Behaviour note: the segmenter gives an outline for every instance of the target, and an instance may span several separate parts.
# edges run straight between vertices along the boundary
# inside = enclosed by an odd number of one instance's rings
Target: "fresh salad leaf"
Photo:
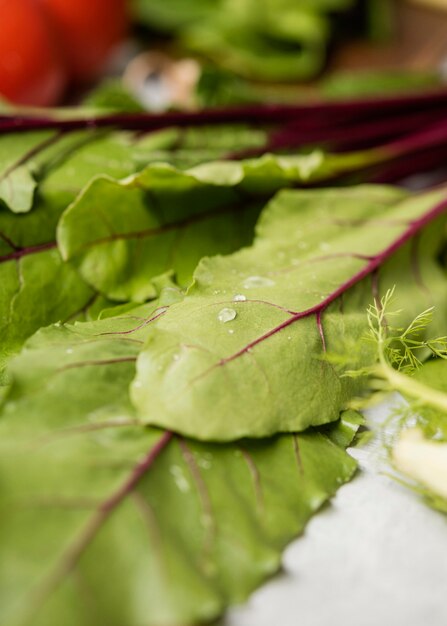
[[[122,413],[129,414],[132,409],[128,399],[128,388],[135,374],[135,364],[137,356],[143,345],[151,324],[167,311],[168,306],[182,297],[179,289],[167,288],[159,299],[126,311],[112,310],[116,315],[89,322],[79,322],[53,325],[41,329],[27,341],[21,353],[9,362],[8,372],[11,380],[5,411],[10,415],[17,415],[16,430],[22,426],[28,433],[30,426],[22,416],[41,413],[46,416],[45,422],[35,421],[34,429],[46,428],[59,423],[62,413],[67,424],[84,421],[94,423],[104,417],[108,419],[119,417]]]
[[[183,172],[166,164],[153,164],[138,174],[120,182],[104,177],[97,177],[64,213],[58,227],[58,243],[62,256],[77,268],[86,282],[111,299],[143,301],[157,294],[151,280],[173,270],[179,284],[186,286],[190,283],[193,271],[202,257],[218,253],[227,254],[250,243],[255,222],[265,201],[282,187],[314,183],[351,168],[353,161],[365,162],[370,157],[361,154],[355,155],[326,156],[317,150],[307,155],[282,157],[271,155],[244,161],[219,161],[203,164]]]
[[[25,340],[42,326],[59,321],[64,321],[75,315],[89,303],[94,293],[73,268],[63,262],[57,249],[54,236],[57,220],[60,212],[40,203],[30,212],[19,216],[7,210],[0,208],[0,380],[8,357],[19,349]]]
[[[13,138],[5,136],[0,137],[0,202],[16,213],[27,213],[31,208],[33,201],[36,184],[31,163],[33,156],[46,147],[55,139],[56,133],[51,131],[39,131],[18,135]]]
[[[187,154],[200,161],[199,154],[211,140],[210,128],[191,130],[184,132],[174,129],[136,138],[132,134],[99,131],[78,131],[70,133],[57,133],[50,131],[12,134],[1,138],[0,153],[8,156],[16,169],[18,161],[31,173],[29,192],[31,205],[26,213],[16,214],[14,205],[0,206],[0,372],[2,372],[8,358],[20,348],[24,340],[41,327],[59,321],[96,317],[103,308],[112,307],[116,302],[99,297],[72,266],[62,261],[56,245],[56,228],[61,214],[86,183],[99,174],[118,177],[126,176],[142,168],[150,161],[169,157],[171,146],[184,145],[183,159]],[[247,226],[238,234],[243,222],[234,220],[233,228],[223,222],[221,230],[206,247],[206,252],[232,251],[249,239],[252,229],[247,217]],[[215,151],[224,151],[228,145],[224,142],[237,137],[243,142],[248,141],[251,133],[230,128],[227,139],[217,143]],[[165,259],[167,274],[172,271],[167,240],[158,244],[158,254]],[[11,168],[5,183],[13,191],[15,200],[21,188],[10,178]],[[147,281],[146,291],[154,297],[158,292],[158,286]],[[197,250],[192,255],[197,259],[201,251]],[[181,265],[180,250],[176,260]],[[183,250],[186,265],[187,250]]]
[[[307,520],[355,472],[356,462],[342,450],[350,444],[361,421],[355,412],[346,411],[341,422],[322,432],[282,436],[261,442],[245,440],[231,445],[203,444],[148,428],[136,415],[128,397],[128,386],[135,372],[135,359],[149,328],[182,294],[167,288],[161,299],[101,320],[53,326],[40,330],[9,365],[12,379],[0,419],[0,479],[2,483],[0,526],[0,586],[5,593],[0,609],[2,623],[41,625],[60,621],[66,613],[70,623],[147,625],[193,624],[219,616],[228,605],[244,600],[251,591],[280,567],[280,554],[285,545],[302,531]],[[95,593],[85,602],[85,589],[95,588]],[[119,599],[115,590],[120,580]]]
[[[364,311],[378,288],[377,277],[379,271],[381,288],[406,282],[400,321],[405,325],[410,321],[415,306],[424,306],[429,289],[434,302],[441,304],[440,317],[447,311],[446,286],[443,271],[438,263],[439,232],[443,242],[447,201],[445,188],[406,199],[400,190],[384,187],[361,186],[356,188],[306,191],[284,191],[277,195],[262,215],[253,246],[229,256],[203,259],[194,275],[194,283],[183,300],[169,309],[150,329],[145,349],[139,355],[131,396],[141,418],[149,423],[205,440],[231,440],[246,436],[261,437],[284,431],[296,431],[334,420],[356,390],[355,380],[341,377],[342,372],[324,358],[325,351],[336,353],[360,339],[367,329]],[[438,244],[418,254],[411,241],[421,229],[439,216],[441,222],[433,225]],[[357,367],[375,360],[375,353],[355,355]],[[429,281],[421,285],[421,274]]]
[[[0,475],[2,483],[0,526],[0,585],[4,593],[0,609],[2,623],[41,626],[53,623],[119,626],[193,624],[218,617],[228,605],[245,600],[250,592],[280,568],[280,554],[287,543],[301,532],[310,516],[355,472],[356,462],[324,435],[317,432],[283,436],[261,442],[245,441],[233,445],[203,444],[143,427],[122,418],[105,422],[73,422],[60,411],[56,422],[38,411],[23,415],[29,431],[17,420],[4,415],[0,424]]]
[[[446,96],[405,99],[408,108],[424,118],[413,135],[407,114],[403,140],[367,152],[328,156],[317,149],[305,154],[205,163],[210,156],[229,157],[234,143],[262,150],[271,139],[269,123],[288,133],[287,121],[295,125],[294,144],[314,142],[329,116],[332,130],[353,118],[367,127],[377,114],[377,102],[341,103],[296,109],[279,108],[160,116],[0,117],[0,128],[6,133],[19,126],[56,133],[47,146],[28,149],[12,163],[26,166],[33,180],[31,209],[21,214],[13,212],[14,198],[7,196],[0,209],[0,324],[2,359],[9,362],[0,392],[0,622],[9,626],[88,625],[129,626],[189,626],[219,617],[228,606],[242,600],[280,565],[280,552],[303,528],[307,520],[355,472],[355,462],[345,453],[361,420],[347,408],[353,396],[364,391],[377,355],[375,344],[357,346],[366,329],[365,305],[395,284],[405,285],[397,297],[402,328],[425,306],[437,305],[433,323],[444,328],[447,297],[442,253],[445,248],[446,189],[411,196],[395,188],[370,186],[354,188],[279,192],[261,214],[254,244],[250,245],[255,215],[278,188],[326,183],[332,177],[412,154],[422,161],[422,150],[445,150],[446,131],[439,116]],[[206,211],[222,218],[217,228],[196,228]],[[403,100],[387,104],[386,124],[403,109]],[[237,203],[237,218],[223,219],[227,206]],[[180,220],[192,220],[186,245]],[[36,330],[17,357],[10,356]],[[314,135],[299,139],[309,123]],[[430,347],[423,328],[417,340]],[[248,227],[240,215],[245,211],[251,212]],[[162,237],[174,227],[178,238]],[[5,149],[18,135],[5,136]],[[362,376],[344,376],[357,367]],[[352,345],[349,359],[338,358]],[[376,126],[369,136],[377,146]],[[213,122],[223,131],[214,136]]]

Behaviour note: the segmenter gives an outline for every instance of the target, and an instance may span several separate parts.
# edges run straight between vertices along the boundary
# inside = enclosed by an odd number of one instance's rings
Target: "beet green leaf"
[[[41,329],[27,341],[21,353],[9,362],[8,373],[11,381],[5,410],[9,416],[18,416],[15,423],[16,433],[22,426],[26,433],[30,428],[26,415],[45,415],[45,420],[32,422],[35,429],[47,429],[58,424],[63,413],[66,426],[86,422],[94,423],[104,418],[119,417],[122,412],[129,414],[132,410],[128,397],[128,387],[135,374],[136,357],[144,344],[150,325],[160,316],[165,314],[169,305],[182,297],[178,289],[166,288],[159,299],[125,312],[119,312],[118,316],[93,321],[52,325]]]
[[[106,177],[95,178],[62,216],[58,230],[58,242],[63,258],[75,265],[87,283],[111,299],[143,301],[156,294],[150,279],[173,270],[180,285],[187,285],[197,264],[202,257],[216,253],[226,254],[250,243],[255,221],[263,205],[278,189],[328,178],[362,160],[362,155],[325,156],[317,151],[307,155],[288,157],[278,157],[271,155],[240,162],[216,161],[183,171],[166,164],[152,164],[136,175],[119,182]]]
[[[228,605],[245,600],[251,591],[280,568],[280,552],[291,539],[301,533],[308,519],[355,471],[355,461],[325,435],[317,432],[297,435],[285,435],[261,442],[244,441],[234,445],[203,444],[148,428],[127,416],[114,390],[109,396],[112,379],[108,380],[107,395],[121,407],[121,416],[105,421],[74,420],[63,410],[49,416],[39,403],[23,416],[27,429],[14,413],[5,412],[0,423],[0,477],[2,484],[0,527],[0,586],[3,592],[0,613],[1,623],[42,626],[63,621],[64,625],[155,626],[190,625],[218,617]],[[109,376],[111,365],[86,367],[91,377]],[[115,365],[114,384],[125,394],[123,370]],[[348,415],[352,434],[359,420]]]
[[[90,287],[85,283],[74,269],[62,261],[54,239],[55,228],[60,211],[38,202],[33,210],[23,215],[17,215],[5,209],[0,209],[0,377],[7,358],[21,347],[23,341],[43,326],[61,320],[67,320],[85,307],[94,294]]]
[[[0,500],[0,586],[4,593],[0,609],[0,622],[38,626],[64,620],[64,624],[151,626],[190,625],[219,616],[227,606],[245,599],[253,589],[280,568],[280,554],[285,545],[302,531],[309,517],[354,474],[356,463],[343,450],[352,440],[360,422],[358,414],[346,411],[341,422],[322,432],[282,436],[261,442],[246,440],[231,445],[203,444],[149,428],[137,417],[128,397],[128,386],[135,373],[135,359],[150,328],[182,295],[168,287],[158,300],[97,321],[51,326],[36,333],[10,365],[11,383],[0,418],[0,480],[3,488]]]
[[[447,292],[444,272],[438,262],[440,242],[444,242],[447,195],[444,189],[408,198],[402,191],[387,187],[360,186],[355,188],[305,191],[284,191],[274,198],[261,217],[254,245],[232,255],[203,259],[194,275],[194,283],[183,300],[173,306],[150,328],[145,349],[139,355],[131,396],[140,418],[150,423],[200,439],[229,440],[246,436],[261,437],[284,431],[298,431],[336,419],[340,411],[359,388],[359,380],[340,377],[343,371],[376,361],[374,349],[353,350],[350,362],[339,368],[325,358],[325,354],[346,353],[346,346],[355,346],[367,329],[365,309],[381,290],[405,283],[397,308],[402,309],[400,321],[404,327],[427,303],[438,304],[437,316],[442,321],[447,310]],[[433,222],[419,241],[417,234]]]
[[[34,177],[30,161],[35,154],[50,144],[58,134],[51,131],[41,131],[39,132],[32,132],[11,137],[6,136],[0,137],[0,204],[2,203],[15,213],[26,213],[31,209],[37,183]]]

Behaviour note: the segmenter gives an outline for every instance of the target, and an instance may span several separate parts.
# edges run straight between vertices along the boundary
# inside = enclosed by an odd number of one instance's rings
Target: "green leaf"
[[[32,132],[10,136],[7,135],[0,137],[0,206],[2,202],[14,213],[26,213],[31,209],[37,183],[33,175],[32,158],[38,151],[45,148],[56,137],[56,133],[43,131],[41,132]]]
[[[30,427],[27,421],[22,419],[23,415],[45,415],[45,420],[35,422],[35,428],[48,429],[53,423],[58,424],[63,413],[66,424],[76,421],[93,423],[103,418],[119,417],[122,412],[127,413],[132,411],[128,399],[128,387],[135,374],[135,361],[147,335],[150,324],[166,311],[168,305],[182,297],[177,290],[167,289],[160,300],[156,300],[128,311],[118,311],[118,317],[106,317],[101,320],[54,325],[41,329],[27,341],[21,353],[9,362],[8,373],[11,381],[6,408],[9,415],[18,415],[16,431],[22,426],[28,432]]]
[[[85,307],[93,296],[93,292],[74,269],[62,261],[54,239],[54,232],[59,212],[39,203],[31,212],[20,216],[14,214],[9,211],[0,209],[0,376],[8,358],[19,349],[25,340],[42,326],[59,321],[67,320]]]
[[[110,626],[192,624],[219,616],[229,604],[239,602],[280,567],[280,554],[285,545],[302,531],[309,517],[354,473],[357,464],[341,449],[349,445],[360,422],[357,414],[349,412],[325,434],[316,432],[283,436],[262,442],[243,441],[233,445],[202,444],[147,428],[137,417],[128,399],[128,386],[135,373],[135,358],[150,327],[181,295],[167,287],[159,300],[98,321],[51,326],[37,332],[10,365],[11,382],[0,419],[0,563],[0,586],[6,597],[0,606],[0,621],[12,626],[19,623],[36,626],[63,621],[65,625],[106,623]],[[85,589],[95,588],[95,593],[85,602]]]
[[[198,154],[212,139],[211,129],[190,129],[180,135],[175,129],[137,139],[130,133],[100,133],[93,131],[69,133],[65,135],[43,133],[29,133],[7,136],[3,140],[5,151],[12,145],[11,155],[23,161],[33,174],[33,209],[25,214],[17,215],[2,207],[0,213],[0,369],[2,372],[9,357],[20,348],[24,340],[39,328],[59,320],[90,319],[98,316],[103,308],[111,308],[115,302],[95,294],[72,265],[62,262],[56,248],[56,227],[61,213],[90,179],[96,175],[104,172],[111,176],[125,176],[140,168],[163,148],[167,156],[172,145],[183,145],[186,152]],[[202,253],[230,252],[247,240],[252,230],[253,218],[247,210],[246,223],[235,216],[231,228],[222,216],[220,230],[215,232],[214,240],[196,244],[196,249],[190,251],[187,246],[189,239],[176,251],[175,260],[179,266],[195,265]],[[220,137],[218,149],[223,152],[228,148],[227,139],[238,137],[242,142],[250,140],[251,134],[233,128]],[[170,239],[159,242],[158,251],[160,258],[155,265],[165,259],[167,276],[171,274]],[[140,276],[147,296],[154,297],[161,287],[160,279],[151,281]]]
[[[132,148],[131,134],[127,133],[105,133],[90,132],[69,134],[68,137],[73,141],[78,138],[73,149],[67,154],[62,143],[55,147],[60,151],[53,151],[51,166],[45,171],[45,175],[40,181],[39,192],[46,202],[64,209],[90,181],[96,175],[106,175],[120,177],[125,177],[135,172],[136,168],[131,152]]]
[[[100,425],[86,421],[76,425],[60,411],[57,423],[39,411],[22,415],[29,429],[26,433],[20,421],[5,414],[0,425],[0,478],[3,486],[0,504],[0,586],[4,594],[0,609],[1,623],[37,626],[63,622],[65,626],[106,624],[110,626],[169,626],[173,624],[193,625],[220,615],[228,605],[244,600],[251,591],[280,568],[280,552],[290,540],[301,533],[308,519],[355,472],[355,461],[323,435],[316,432],[294,436],[288,435],[261,442],[244,441],[237,445],[202,444],[117,420]]]
[[[385,187],[361,186],[356,188],[307,191],[284,191],[275,197],[261,217],[254,246],[228,256],[203,259],[195,272],[193,285],[183,301],[173,306],[150,328],[146,346],[138,357],[136,378],[132,386],[131,396],[140,418],[152,424],[204,440],[231,440],[246,436],[263,437],[279,432],[298,431],[336,419],[354,393],[358,392],[363,382],[340,376],[344,371],[375,362],[375,349],[366,345],[360,352],[353,350],[350,363],[336,369],[325,357],[325,352],[346,354],[346,346],[356,346],[367,329],[365,309],[380,289],[402,283],[406,284],[400,321],[405,325],[411,321],[414,307],[423,308],[429,293],[432,300],[441,304],[440,317],[447,311],[445,278],[437,260],[439,247],[424,248],[419,254],[410,240],[437,216],[442,222],[433,224],[433,232],[444,237],[446,191],[440,190],[406,199],[402,191]],[[429,291],[433,284],[440,290]]]
[[[264,202],[283,186],[312,182],[329,177],[338,171],[351,166],[352,159],[362,160],[362,155],[326,157],[316,150],[308,155],[289,157],[278,157],[271,155],[241,162],[219,161],[203,164],[183,172],[167,164],[152,164],[141,172],[120,182],[99,176],[90,184],[62,216],[58,229],[58,242],[63,258],[71,262],[91,286],[111,299],[143,301],[157,294],[151,279],[174,270],[178,284],[188,285],[197,264],[202,257],[213,254],[227,254],[250,243],[255,221]]]

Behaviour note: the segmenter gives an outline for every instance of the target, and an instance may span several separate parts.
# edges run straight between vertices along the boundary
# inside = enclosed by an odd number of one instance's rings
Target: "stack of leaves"
[[[279,567],[281,550],[355,471],[355,462],[346,452],[362,420],[350,407],[352,399],[368,391],[369,368],[376,366],[376,346],[360,341],[368,329],[367,306],[397,284],[398,325],[405,327],[428,304],[435,307],[432,324],[441,335],[447,309],[445,266],[447,188],[415,194],[383,185],[340,186],[349,176],[365,180],[409,168],[429,147],[438,156],[447,149],[440,130],[445,93],[410,99],[402,124],[410,135],[392,129],[392,121],[402,108],[402,100],[387,101],[382,130],[370,133],[368,150],[329,154],[313,145],[350,118],[364,128],[376,117],[373,103],[331,105],[332,123],[326,122],[328,107],[280,108],[184,115],[87,118],[2,117],[0,147],[0,353],[2,372],[0,428],[0,621],[4,624],[114,626],[189,626],[219,617],[229,605],[239,602]],[[290,150],[242,159],[243,151],[265,151],[274,134],[296,126]],[[427,342],[426,328],[421,328],[417,340]],[[293,154],[296,144],[308,147]]]

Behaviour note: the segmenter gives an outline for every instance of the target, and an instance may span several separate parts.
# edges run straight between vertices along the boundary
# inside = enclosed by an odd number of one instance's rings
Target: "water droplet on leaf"
[[[234,309],[228,308],[224,308],[219,311],[219,312],[217,317],[220,322],[226,323],[231,321],[235,319],[237,315],[237,313]]]
[[[233,299],[233,301],[238,302],[243,302],[247,300],[246,296],[242,294],[236,294]]]

